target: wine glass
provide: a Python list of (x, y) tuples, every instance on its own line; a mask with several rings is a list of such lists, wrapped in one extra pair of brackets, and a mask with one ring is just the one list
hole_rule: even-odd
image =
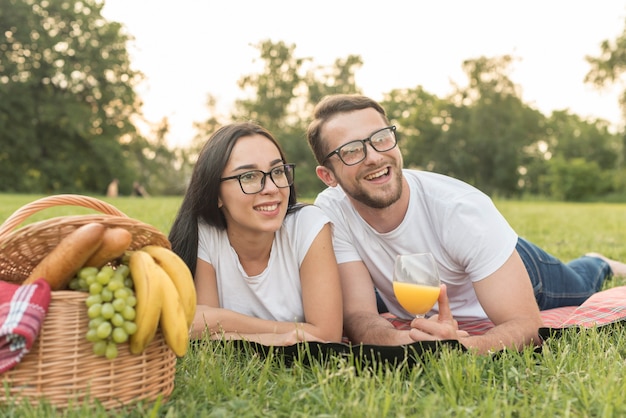
[(435, 261), (432, 253), (416, 253), (418, 254), (398, 255), (396, 258), (393, 274), (393, 289), (397, 299), (401, 306), (410, 313), (415, 314), (417, 318), (423, 318), (426, 313), (433, 307), (439, 297), (440, 289), (440, 281)]

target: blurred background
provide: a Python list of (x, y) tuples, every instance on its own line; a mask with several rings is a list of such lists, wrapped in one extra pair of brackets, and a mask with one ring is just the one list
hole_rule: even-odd
[(304, 136), (313, 106), (327, 93), (364, 93), (383, 103), (398, 130), (406, 165), (451, 175), (474, 185), (496, 198), (535, 198), (576, 201), (626, 201), (623, 70), (626, 64), (626, 8), (620, 2), (552, 1), (498, 2), (493, 0), (424, 2), (392, 0), (380, 5), (354, 1), (333, 2), (322, 0), (305, 9), (285, 0), (264, 2), (237, 0), (226, 2), (183, 0), (177, 2), (106, 0), (0, 0), (0, 193), (70, 193), (103, 194), (116, 178), (119, 195), (131, 195), (135, 183), (152, 195), (182, 195), (198, 151), (210, 133), (223, 124), (238, 120), (255, 120), (273, 132), (285, 148), (290, 162), (297, 163), (297, 185), (300, 196), (313, 197), (323, 186), (314, 173), (315, 163)]

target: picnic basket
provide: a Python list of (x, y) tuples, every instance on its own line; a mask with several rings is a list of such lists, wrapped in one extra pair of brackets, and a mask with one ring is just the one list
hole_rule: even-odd
[[(160, 331), (143, 353), (136, 355), (130, 353), (127, 343), (120, 345), (118, 357), (112, 360), (92, 354), (92, 344), (85, 339), (88, 323), (85, 301), (87, 293), (65, 290), (52, 292), (49, 309), (37, 339), (30, 351), (19, 364), (1, 376), (3, 384), (0, 388), (0, 403), (28, 401), (35, 404), (44, 399), (54, 406), (64, 408), (96, 400), (108, 410), (141, 400), (154, 401), (160, 397), (167, 399), (174, 387), (176, 356), (166, 344)], [(55, 195), (36, 200), (15, 211), (0, 227), (0, 279), (10, 283), (21, 284), (40, 260), (54, 248), (61, 239), (77, 228), (89, 222), (99, 222), (109, 227), (123, 227), (134, 236), (130, 249), (135, 250), (149, 244), (171, 248), (168, 239), (154, 227), (129, 217), (110, 204), (91, 197), (76, 195)], [(77, 206), (95, 210), (98, 214), (63, 216), (36, 222), (17, 228), (22, 222), (35, 213), (51, 207), (64, 205)]]

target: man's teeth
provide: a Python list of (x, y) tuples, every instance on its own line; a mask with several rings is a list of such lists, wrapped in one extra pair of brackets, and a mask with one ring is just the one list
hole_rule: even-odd
[(388, 168), (386, 168), (378, 172), (372, 174), (365, 177), (366, 180), (372, 180), (388, 174)]
[(259, 206), (255, 209), (257, 210), (262, 211), (271, 211), (276, 210), (276, 209), (278, 206), (278, 204), (275, 204), (271, 205)]

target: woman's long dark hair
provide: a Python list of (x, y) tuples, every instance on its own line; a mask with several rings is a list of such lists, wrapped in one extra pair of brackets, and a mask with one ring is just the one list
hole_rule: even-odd
[[(191, 179), (182, 203), (176, 216), (168, 237), (174, 252), (184, 260), (194, 276), (197, 262), (198, 238), (198, 222), (202, 222), (220, 229), (227, 229), (226, 219), (218, 205), (218, 200), (222, 174), (229, 159), (233, 148), (239, 138), (258, 134), (267, 138), (275, 144), (283, 161), (287, 162), (281, 146), (267, 130), (257, 124), (249, 122), (228, 124), (214, 132), (202, 148), (192, 174)], [(288, 214), (299, 208), (296, 198), (295, 183), (290, 188), (290, 194), (288, 204)]]

